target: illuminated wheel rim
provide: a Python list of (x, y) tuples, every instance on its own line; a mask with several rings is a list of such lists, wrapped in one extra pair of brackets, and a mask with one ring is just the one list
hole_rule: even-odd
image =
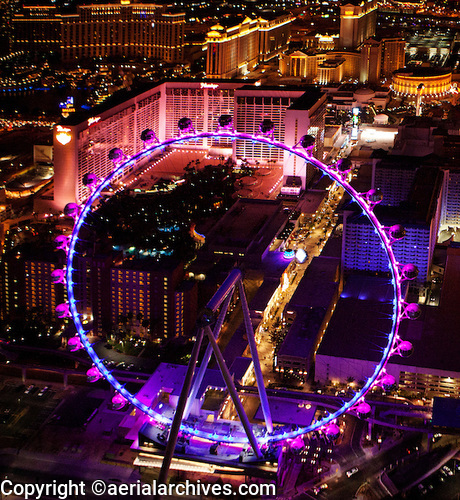
[[(385, 373), (385, 367), (391, 355), (395, 353), (397, 341), (399, 341), (398, 332), (400, 322), (403, 317), (403, 303), (400, 284), (404, 279), (399, 269), (392, 247), (392, 241), (385, 227), (381, 225), (373, 212), (373, 204), (368, 201), (364, 193), (358, 193), (348, 182), (345, 177), (338, 169), (326, 165), (307, 154), (304, 149), (291, 147), (267, 137), (232, 131), (216, 131), (189, 134), (166, 140), (147, 147), (139, 153), (119, 164), (106, 178), (102, 180), (89, 197), (76, 218), (74, 228), (69, 240), (66, 271), (66, 285), (69, 301), (69, 309), (82, 345), (85, 349), (99, 372), (121, 396), (155, 422), (170, 424), (173, 420), (165, 417), (146, 405), (124, 387), (105, 366), (90, 343), (82, 323), (81, 314), (77, 311), (73, 280), (75, 248), (79, 238), (79, 232), (87, 216), (104, 189), (108, 187), (114, 178), (123, 173), (124, 169), (135, 165), (160, 150), (173, 145), (208, 138), (225, 138), (235, 140), (247, 140), (278, 148), (298, 157), (317, 168), (336, 182), (350, 195), (370, 221), (379, 237), (387, 257), (393, 285), (393, 303), (392, 324), (380, 361), (376, 364), (373, 372), (364, 385), (349, 401), (344, 403), (339, 409), (320, 420), (315, 421), (308, 426), (274, 435), (267, 435), (257, 438), (259, 444), (290, 439), (325, 427), (347, 412), (356, 409), (373, 386), (378, 385), (380, 380)], [(214, 441), (248, 443), (247, 437), (239, 437), (219, 435), (196, 429), (184, 422), (180, 429), (184, 433)]]

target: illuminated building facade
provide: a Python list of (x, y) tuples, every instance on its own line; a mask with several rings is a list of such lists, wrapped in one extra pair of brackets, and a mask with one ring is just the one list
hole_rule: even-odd
[[(180, 308), (177, 311), (179, 315), (183, 313), (181, 301), (177, 301), (176, 290), (183, 277), (183, 264), (166, 265), (156, 266), (147, 265), (143, 268), (129, 267), (125, 265), (113, 267), (110, 272), (111, 280), (110, 294), (111, 292), (111, 325), (117, 325), (120, 316), (127, 316), (132, 312), (134, 320), (139, 313), (150, 324), (152, 334), (159, 336), (166, 335), (171, 336), (184, 334), (184, 329), (180, 330), (180, 326), (184, 327), (184, 323), (177, 325), (176, 318), (176, 305)], [(104, 293), (101, 289), (98, 293)]]
[(164, 61), (169, 63), (182, 62), (184, 55), (184, 41), (185, 13), (169, 12), (165, 6), (139, 3), (131, 4), (127, 1), (119, 3), (78, 6), (76, 14), (58, 14), (55, 6), (24, 6), (20, 14), (15, 14), (12, 20), (14, 36), (14, 50), (41, 51), (60, 51), (63, 62), (74, 62), (83, 58), (108, 57), (145, 58)]
[(284, 77), (299, 77), (307, 81), (327, 85), (331, 83), (337, 83), (347, 79), (358, 80), (362, 83), (368, 82), (378, 84), (381, 78), (392, 77), (394, 71), (405, 66), (405, 40), (397, 38), (380, 38), (372, 37), (365, 40), (358, 49), (348, 50), (336, 50), (322, 51), (311, 49), (303, 51), (297, 50), (291, 53), (280, 54), (279, 70)]
[(174, 292), (174, 324), (173, 328), (175, 337), (190, 335), (193, 331), (197, 319), (198, 287), (195, 281), (182, 281)]
[(23, 316), (25, 310), (34, 310), (39, 313), (54, 319), (56, 306), (64, 301), (64, 287), (62, 283), (53, 283), (51, 276), (52, 271), (61, 266), (57, 262), (44, 256), (35, 258), (14, 253), (4, 256), (1, 270), (2, 278), (2, 298), (1, 309), (2, 317), (9, 318), (16, 316)]
[(25, 307), (29, 310), (36, 309), (52, 318), (55, 318), (55, 309), (57, 305), (63, 302), (64, 296), (63, 284), (56, 284), (52, 282), (51, 275), (52, 271), (58, 266), (52, 262), (35, 260), (26, 260), (24, 264), (25, 278)]
[(80, 202), (88, 196), (89, 191), (82, 181), (82, 177), (87, 173), (93, 173), (103, 179), (113, 168), (113, 163), (108, 157), (109, 150), (120, 147), (128, 157), (145, 148), (139, 134), (148, 127), (155, 131), (160, 140), (177, 135), (177, 123), (180, 118), (187, 116), (192, 119), (195, 127), (200, 130), (213, 130), (217, 125), (217, 119), (220, 114), (234, 114), (234, 90), (239, 84), (224, 82), (217, 84), (197, 82), (167, 82), (156, 86), (150, 90), (102, 110), (99, 114), (82, 121), (71, 116), (55, 127), (54, 134), (54, 162), (55, 166), (54, 187), (54, 206), (62, 210), (67, 202), (76, 201)]
[[(392, 286), (388, 279), (366, 276), (352, 275), (347, 281), (316, 356), (315, 379), (327, 383), (339, 383), (350, 384), (350, 379), (354, 379), (355, 383), (366, 379), (373, 369), (380, 349), (382, 333), (388, 328), (389, 304), (389, 290)], [(437, 395), (459, 397), (460, 369), (456, 327), (458, 323), (459, 311), (454, 302), (458, 296), (459, 286), (458, 274), (454, 269), (451, 275), (446, 268), (446, 278), (450, 293), (444, 294), (444, 284), (439, 307), (421, 305), (422, 314), (419, 320), (403, 322), (400, 331), (401, 338), (410, 339), (414, 352), (406, 357), (397, 355), (391, 358), (386, 366), (386, 372), (394, 377), (399, 390), (404, 391), (406, 395), (414, 395), (430, 397)], [(450, 248), (447, 251), (447, 267), (451, 266), (458, 269), (459, 256), (451, 254), (459, 250)]]
[(340, 83), (343, 79), (343, 66), (344, 60), (340, 58), (334, 59), (326, 59), (325, 61), (318, 65), (318, 73), (317, 80), (320, 85), (326, 85), (330, 83)]
[(359, 80), (363, 83), (368, 82), (372, 84), (378, 84), (381, 73), (381, 44), (382, 43), (370, 37), (369, 39), (365, 40), (361, 48), (361, 60)]
[[(82, 121), (79, 117), (70, 116), (54, 128), (54, 199), (50, 207), (61, 211), (67, 203), (75, 201), (79, 203), (89, 195), (89, 190), (83, 183), (83, 176), (90, 172), (102, 179), (113, 170), (113, 163), (108, 157), (109, 150), (119, 148), (129, 157), (145, 148), (139, 134), (147, 128), (154, 130), (160, 140), (176, 136), (178, 120), (185, 116), (191, 119), (196, 130), (205, 131), (216, 130), (218, 117), (223, 114), (232, 114), (237, 131), (258, 134), (261, 120), (269, 118), (275, 123), (274, 138), (294, 145), (304, 135), (308, 133), (317, 137), (316, 149), (320, 156), (324, 132), (325, 95), (315, 88), (309, 89), (294, 87), (258, 87), (254, 85), (243, 85), (236, 81), (203, 82), (195, 81), (185, 82), (173, 81), (160, 84), (147, 91), (118, 103), (99, 108), (100, 112)], [(285, 154), (278, 149), (242, 141), (225, 144), (226, 148), (233, 148), (234, 158), (283, 163)], [(310, 96), (304, 103), (304, 109), (287, 109), (304, 94)], [(196, 143), (195, 147), (208, 147), (214, 144), (213, 139), (205, 139)]]
[(400, 38), (381, 38), (382, 48), (381, 73), (381, 77), (391, 77), (396, 70), (405, 66), (405, 47), (406, 43), (404, 39)]
[(19, 313), (24, 306), (24, 297), (25, 293), (24, 288), (24, 278), (25, 274), (24, 269), (24, 263), (22, 259), (18, 259), (14, 256), (10, 257), (7, 255), (2, 258), (1, 276), (2, 280), (2, 291), (0, 304), (2, 316), (3, 319)]
[(347, 1), (345, 0), (340, 7), (340, 26), (339, 47), (343, 49), (356, 49), (367, 39), (375, 34), (376, 29), (377, 9), (378, 4), (377, 0), (355, 0)]
[[(395, 207), (378, 205), (377, 209), (379, 219), (387, 226), (401, 224), (405, 228), (406, 234), (403, 239), (394, 243), (393, 248), (398, 262), (411, 262), (419, 268), (419, 275), (413, 283), (420, 286), (428, 279), (433, 255), (439, 229), (442, 208), (443, 190), (443, 173), (436, 168), (430, 167), (421, 167), (416, 170), (413, 178), (413, 182), (405, 200), (408, 206), (413, 208), (404, 209), (401, 200), (393, 200), (401, 202)], [(342, 259), (345, 272), (356, 271), (364, 271), (382, 273), (388, 272), (388, 261), (380, 241), (375, 233), (373, 228), (363, 216), (351, 213), (345, 217), (344, 224)]]
[(309, 82), (313, 82), (313, 81), (317, 74), (318, 60), (318, 56), (316, 52), (312, 51), (304, 51), (297, 50), (289, 55), (285, 53), (280, 55), (279, 65), (279, 69), (283, 77), (289, 76), (294, 77), (298, 77), (305, 79)]
[(443, 205), (443, 210), (440, 229), (456, 228), (460, 228), (460, 169), (451, 166), (449, 169), (445, 171), (447, 185), (445, 191), (445, 197)]
[(101, 4), (78, 6), (76, 14), (62, 16), (62, 59), (69, 62), (84, 58), (122, 56), (135, 59), (139, 57), (160, 60), (168, 62), (179, 62), (183, 61), (185, 13), (171, 13), (161, 6), (153, 4), (132, 4), (122, 2), (121, 4)]
[[(275, 123), (274, 138), (278, 141), (284, 141), (285, 135), (285, 119), (286, 112), (293, 102), (304, 93), (303, 89), (297, 88), (286, 91), (276, 87), (257, 87), (246, 85), (235, 91), (235, 123), (238, 131), (254, 134), (259, 133), (259, 125), (263, 119), (270, 119)], [(236, 158), (252, 158), (279, 163), (283, 162), (284, 155), (283, 151), (260, 144), (254, 144), (249, 141), (236, 141)]]
[(282, 54), (280, 57), (280, 71), (283, 76), (301, 77), (310, 83), (318, 83), (321, 85), (326, 85), (330, 83), (338, 83), (346, 79), (358, 79), (360, 73), (361, 59), (360, 51), (340, 51), (334, 50), (329, 52), (300, 51), (296, 51), (290, 54)]
[(226, 28), (220, 25), (213, 26), (211, 30), (207, 35), (206, 43), (207, 57), (206, 74), (208, 78), (230, 78), (240, 75), (245, 75), (253, 69), (260, 63), (271, 59), (287, 49), (289, 40), (292, 17), (288, 14), (270, 20), (261, 18), (255, 19), (245, 18), (242, 23)]
[(11, 20), (14, 36), (12, 42), (13, 50), (21, 50), (41, 53), (49, 51), (59, 52), (61, 47), (61, 33), (62, 19), (55, 6), (30, 6), (24, 5), (19, 13), (15, 14)]
[(398, 69), (393, 76), (393, 81), (392, 90), (398, 95), (406, 96), (416, 98), (420, 95), (422, 98), (429, 97), (444, 97), (452, 91), (452, 71), (432, 68), (418, 67), (412, 68)]

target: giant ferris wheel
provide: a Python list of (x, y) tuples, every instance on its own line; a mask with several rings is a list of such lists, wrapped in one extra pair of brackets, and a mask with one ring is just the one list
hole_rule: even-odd
[[(65, 213), (74, 218), (74, 227), (70, 236), (57, 236), (56, 241), (58, 247), (66, 252), (66, 268), (53, 271), (53, 281), (65, 283), (69, 300), (57, 307), (57, 316), (72, 318), (78, 334), (68, 341), (73, 349), (84, 348), (92, 360), (93, 366), (88, 372), (88, 379), (95, 380), (104, 377), (115, 390), (114, 403), (121, 405), (128, 402), (147, 416), (151, 422), (160, 423), (170, 429), (163, 470), (166, 475), (176, 444), (178, 434), (194, 436), (221, 443), (242, 443), (251, 447), (256, 457), (263, 459), (269, 448), (277, 443), (321, 429), (329, 436), (334, 437), (338, 434), (337, 418), (347, 412), (351, 412), (361, 417), (369, 416), (371, 407), (365, 400), (366, 394), (375, 386), (386, 388), (395, 385), (395, 378), (386, 372), (387, 361), (394, 355), (404, 355), (412, 350), (411, 343), (400, 338), (398, 331), (402, 320), (415, 318), (420, 314), (419, 305), (403, 300), (403, 287), (405, 282), (416, 278), (418, 271), (414, 264), (397, 262), (392, 246), (406, 234), (401, 225), (386, 227), (381, 224), (374, 213), (374, 208), (382, 199), (382, 195), (377, 189), (362, 193), (355, 190), (347, 180), (351, 165), (344, 161), (328, 166), (312, 156), (313, 142), (311, 136), (305, 135), (294, 147), (275, 141), (273, 135), (274, 123), (267, 119), (261, 123), (258, 135), (239, 132), (234, 129), (232, 116), (222, 115), (219, 119), (216, 131), (196, 132), (190, 118), (182, 118), (178, 124), (178, 135), (160, 142), (152, 130), (143, 131), (141, 137), (144, 143), (144, 150), (127, 159), (121, 149), (112, 149), (109, 154), (115, 168), (102, 180), (91, 174), (86, 174), (83, 182), (90, 188), (90, 195), (81, 206), (71, 203), (66, 206)], [(197, 334), (180, 397), (173, 417), (169, 417), (148, 406), (128, 390), (103, 363), (94, 350), (83, 324), (83, 313), (79, 309), (75, 291), (76, 261), (77, 247), (82, 227), (88, 220), (102, 192), (126, 171), (135, 169), (166, 148), (201, 140), (206, 138), (249, 141), (282, 150), (319, 170), (344, 189), (356, 203), (373, 226), (388, 260), (388, 266), (393, 287), (391, 326), (387, 334), (380, 361), (375, 364), (371, 374), (350, 400), (344, 402), (341, 407), (319, 420), (313, 420), (310, 425), (296, 428), (282, 427), (274, 428), (243, 285), (243, 273), (235, 268), (208, 303), (197, 324)], [(233, 292), (239, 290), (244, 317), (244, 323), (253, 361), (255, 377), (265, 423), (263, 433), (250, 423), (216, 340), (219, 335)], [(224, 434), (198, 428), (189, 417), (191, 406), (202, 380), (212, 354), (214, 354), (245, 432), (238, 435)], [(201, 345), (206, 336), (208, 340), (208, 347), (199, 369), (196, 368)]]

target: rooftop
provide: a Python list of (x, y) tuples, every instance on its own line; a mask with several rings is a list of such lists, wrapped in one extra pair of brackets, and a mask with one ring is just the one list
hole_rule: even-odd
[(391, 282), (387, 279), (358, 275), (351, 275), (345, 285), (334, 312), (324, 335), (317, 354), (352, 359), (369, 360), (375, 362), (381, 359), (381, 354), (391, 327), (392, 299), (393, 295)]
[(306, 306), (311, 307), (321, 307), (327, 309), (338, 286), (340, 259), (332, 257), (314, 257), (297, 287), (286, 309), (287, 311)]
[(316, 87), (309, 87), (302, 96), (295, 100), (288, 109), (295, 110), (307, 110), (313, 107), (325, 94), (320, 88)]
[[(414, 181), (410, 189), (407, 200), (403, 202), (397, 207), (378, 205), (375, 208), (375, 212), (379, 220), (388, 224), (395, 223), (403, 223), (409, 226), (415, 224), (430, 224), (435, 212), (438, 198), (442, 184), (443, 174), (435, 167), (420, 166), (415, 173)], [(404, 157), (407, 165), (401, 163), (400, 167), (404, 169), (416, 169), (416, 162), (413, 163), (408, 157)], [(358, 221), (358, 219), (369, 222), (367, 218), (360, 213), (348, 218), (348, 222)], [(385, 162), (391, 157), (386, 156)], [(390, 161), (387, 165), (392, 165)]]
[(440, 76), (444, 75), (448, 75), (452, 73), (451, 69), (429, 67), (421, 66), (411, 66), (413, 67), (401, 68), (394, 72), (394, 75), (399, 76), (404, 76), (417, 78), (430, 77)]
[[(348, 279), (318, 350), (318, 355), (325, 355), (342, 358), (366, 360), (376, 362), (381, 359), (381, 355), (391, 324), (392, 303), (392, 286), (389, 280), (371, 276), (351, 275)], [(415, 349), (409, 357), (393, 356), (388, 363), (394, 364), (440, 370), (452, 372), (452, 377), (460, 372), (460, 344), (458, 340), (458, 325), (460, 321), (460, 310), (458, 306), (458, 297), (460, 293), (460, 249), (449, 249), (444, 285), (439, 307), (421, 306), (422, 314), (419, 319), (402, 321), (399, 333), (402, 339), (410, 341)]]
[(286, 356), (305, 359), (310, 357), (320, 328), (327, 310), (323, 307), (303, 307), (297, 309), (297, 314), (278, 352), (278, 357)]
[(284, 225), (289, 215), (283, 210), (282, 201), (247, 199), (239, 199), (211, 230), (207, 236), (205, 245), (202, 249), (215, 254), (230, 254), (235, 257), (244, 258), (260, 263), (262, 256), (275, 236)]

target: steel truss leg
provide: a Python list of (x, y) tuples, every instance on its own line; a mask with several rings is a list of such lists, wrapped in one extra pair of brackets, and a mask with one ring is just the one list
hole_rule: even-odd
[[(193, 404), (203, 379), (212, 354), (212, 345), (209, 343), (197, 374), (193, 383), (193, 385), (187, 401), (183, 416), (183, 420), (187, 419), (190, 413)], [(233, 294), (233, 289), (227, 296), (224, 302), (216, 324), (213, 330), (213, 336), (217, 339), (219, 335)]]
[(209, 341), (211, 344), (220, 369), (226, 383), (229, 392), (238, 414), (255, 454), (260, 458), (262, 457), (258, 444), (253, 432), (251, 425), (240, 400), (237, 392), (234, 383), (219, 347), (213, 335), (211, 328), (206, 326), (206, 331)]
[(240, 297), (244, 318), (245, 327), (253, 363), (256, 380), (263, 413), (268, 434), (273, 432), (273, 425), (267, 396), (262, 372), (255, 340), (254, 330), (251, 322), (249, 310), (243, 284), (241, 280), (238, 283), (240, 293)]
[(171, 428), (161, 469), (159, 475), (159, 483), (166, 483), (167, 477), (177, 441), (178, 435), (182, 421), (182, 417), (192, 382), (193, 375), (196, 365), (204, 333), (203, 328), (199, 328), (197, 333), (196, 340), (193, 347), (184, 382), (179, 398)]

